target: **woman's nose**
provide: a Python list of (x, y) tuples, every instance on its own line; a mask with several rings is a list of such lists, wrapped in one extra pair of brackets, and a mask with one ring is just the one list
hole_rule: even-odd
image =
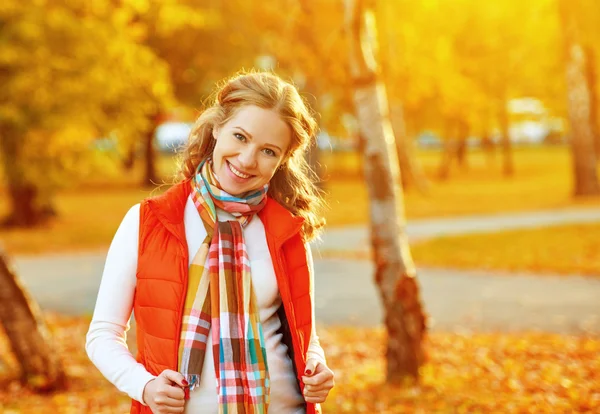
[(240, 167), (250, 169), (256, 167), (257, 159), (257, 155), (255, 150), (250, 146), (248, 146), (238, 154), (238, 159), (240, 163)]

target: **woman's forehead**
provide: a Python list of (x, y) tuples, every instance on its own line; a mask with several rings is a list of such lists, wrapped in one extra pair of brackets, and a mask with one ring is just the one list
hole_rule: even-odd
[(276, 112), (270, 109), (266, 109), (252, 105), (248, 105), (240, 108), (225, 125), (230, 128), (241, 128), (247, 133), (251, 135), (251, 138), (259, 140), (272, 140), (291, 139), (291, 128), (283, 118)]

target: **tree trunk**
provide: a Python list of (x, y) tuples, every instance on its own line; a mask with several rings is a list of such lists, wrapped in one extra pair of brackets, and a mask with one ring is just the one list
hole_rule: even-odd
[(483, 115), (484, 122), (483, 129), (483, 134), (480, 143), (482, 151), (485, 155), (487, 167), (491, 168), (494, 163), (495, 159), (495, 144), (492, 138), (492, 136), (490, 124), (491, 124), (490, 119), (489, 112), (485, 111)]
[(495, 160), (495, 145), (494, 141), (492, 137), (492, 132), (491, 123), (492, 125), (491, 116), (491, 112), (488, 108), (481, 113), (483, 121), (482, 132), (482, 136), (480, 142), (481, 149), (485, 156), (488, 167), (492, 166)]
[(597, 87), (597, 74), (596, 57), (591, 47), (587, 47), (586, 50), (587, 61), (586, 70), (586, 74), (587, 82), (590, 93), (590, 124), (592, 131), (597, 161), (600, 159), (600, 121), (598, 112), (600, 109), (598, 104)]
[(442, 149), (440, 161), (437, 174), (438, 179), (443, 181), (449, 179), (452, 162), (456, 155), (457, 142), (455, 136), (457, 129), (455, 120), (449, 117), (445, 119), (444, 128), (444, 136), (442, 140)]
[(422, 193), (428, 193), (430, 186), (414, 153), (414, 150), (406, 135), (406, 129), (404, 119), (404, 113), (401, 103), (390, 105), (390, 116), (393, 133), (396, 141), (396, 149), (401, 175), (402, 185), (405, 190), (408, 186), (413, 185)]
[(510, 129), (508, 107), (507, 99), (502, 99), (499, 110), (499, 117), (501, 133), (501, 143), (503, 158), (503, 175), (506, 177), (512, 177), (514, 174), (514, 167)]
[(9, 183), (8, 191), (11, 202), (11, 211), (8, 216), (4, 219), (2, 223), (4, 227), (32, 227), (43, 221), (44, 215), (37, 207), (37, 189), (34, 185), (22, 183), (20, 184), (13, 184)]
[(387, 363), (387, 382), (398, 383), (409, 377), (418, 378), (418, 369), (424, 359), (422, 340), (425, 333), (425, 318), (419, 298), (419, 288), (405, 230), (405, 221), (402, 192), (392, 130), (387, 112), (388, 108), (385, 88), (376, 75), (376, 61), (372, 51), (371, 41), (376, 38), (374, 34), (374, 18), (369, 20), (373, 26), (365, 26), (364, 9), (361, 1), (346, 0), (346, 20), (350, 46), (350, 67), (353, 79), (353, 95), (361, 137), (364, 141), (364, 171), (370, 199), (371, 240), (376, 268), (375, 278), (385, 311), (385, 324), (388, 334), (386, 357)]
[(600, 185), (597, 174), (597, 160), (593, 132), (591, 124), (591, 93), (586, 75), (586, 57), (585, 50), (577, 41), (577, 27), (571, 8), (571, 4), (566, 1), (560, 1), (561, 16), (565, 41), (566, 57), (565, 72), (566, 76), (568, 107), (570, 122), (571, 137), (570, 141), (574, 179), (574, 195), (579, 196), (600, 195)]
[(569, 44), (566, 66), (566, 71), (568, 94), (568, 104), (571, 129), (571, 137), (570, 142), (573, 162), (574, 182), (574, 196), (600, 195), (600, 187), (597, 174), (597, 160), (593, 132), (591, 124), (590, 101), (591, 92), (584, 76), (585, 60), (584, 48), (577, 44)]
[(492, 166), (495, 160), (495, 145), (492, 139), (489, 131), (485, 132), (481, 140), (481, 148), (485, 155), (488, 167)]
[(136, 144), (135, 142), (131, 144), (130, 144), (124, 157), (122, 166), (125, 171), (132, 171), (135, 163), (136, 153)]
[(462, 169), (464, 169), (468, 167), (466, 158), (467, 148), (467, 142), (465, 138), (460, 138), (457, 142), (456, 149), (456, 153), (457, 165)]
[(457, 164), (460, 168), (465, 169), (468, 167), (467, 160), (467, 153), (468, 149), (467, 145), (467, 141), (469, 134), (469, 126), (465, 121), (461, 120), (459, 124), (458, 135), (459, 133), (456, 149), (456, 154)]
[(49, 198), (44, 199), (40, 196), (38, 188), (35, 183), (29, 182), (25, 173), (21, 154), (23, 138), (18, 131), (5, 127), (0, 133), (0, 158), (2, 162), (6, 181), (8, 189), (8, 194), (11, 204), (9, 215), (1, 220), (0, 226), (5, 227), (31, 227), (46, 221), (49, 218), (57, 214)]
[(443, 140), (443, 148), (437, 175), (439, 180), (443, 181), (449, 179), (452, 161), (455, 157), (456, 153), (457, 143), (455, 139), (449, 137)]
[(160, 124), (162, 117), (161, 113), (157, 113), (152, 118), (150, 127), (144, 137), (145, 171), (142, 186), (155, 186), (158, 182), (158, 178), (156, 170), (156, 152), (154, 138), (156, 130)]
[(2, 250), (0, 250), (0, 322), (4, 328), (15, 356), (21, 368), (21, 380), (23, 384), (37, 391), (49, 391), (64, 388), (66, 381), (65, 373), (59, 359), (58, 354), (52, 343), (51, 335), (36, 304), (28, 295), (21, 285), (15, 272), (9, 265), (8, 259)]
[[(406, 114), (402, 102), (402, 97), (398, 92), (401, 88), (396, 88), (397, 96), (388, 95), (391, 126), (396, 142), (396, 150), (400, 171), (402, 187), (405, 190), (413, 186), (422, 194), (428, 194), (430, 185), (414, 152), (413, 142), (408, 137), (405, 119)], [(391, 57), (402, 59), (402, 53), (403, 47), (398, 38), (387, 35), (389, 31), (388, 25), (394, 21), (389, 14), (390, 10), (384, 7), (378, 11), (382, 18), (377, 21), (378, 28), (381, 28), (382, 36), (378, 36), (377, 41), (381, 46), (381, 54), (380, 58), (381, 64), (380, 78), (383, 82), (387, 92), (393, 89), (395, 79), (390, 67)], [(384, 6), (389, 3), (379, 3), (378, 6)], [(390, 21), (386, 22), (386, 16)]]

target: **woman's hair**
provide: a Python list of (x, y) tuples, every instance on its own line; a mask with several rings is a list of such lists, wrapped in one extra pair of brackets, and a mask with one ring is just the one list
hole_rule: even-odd
[(222, 126), (235, 115), (237, 110), (246, 105), (254, 105), (261, 108), (275, 111), (290, 127), (292, 134), (291, 143), (282, 163), (270, 181), (268, 195), (285, 207), (294, 215), (304, 218), (303, 236), (306, 241), (314, 239), (325, 222), (322, 216), (324, 202), (319, 189), (315, 186), (316, 178), (305, 158), (306, 149), (314, 142), (317, 129), (316, 121), (295, 87), (272, 73), (264, 72), (240, 73), (221, 84), (211, 99), (208, 107), (202, 112), (192, 129), (187, 144), (182, 151), (178, 174), (178, 179), (187, 179), (193, 177), (199, 164), (212, 155), (215, 143), (212, 133), (215, 126)]

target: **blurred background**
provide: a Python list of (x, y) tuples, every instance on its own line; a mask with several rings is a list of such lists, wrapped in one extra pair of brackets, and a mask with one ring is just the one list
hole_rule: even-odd
[[(88, 361), (83, 347), (107, 248), (126, 210), (146, 196), (163, 191), (174, 179), (178, 152), (215, 85), (242, 69), (269, 70), (294, 83), (317, 114), (320, 132), (309, 156), (329, 205), (325, 235), (313, 247), (316, 259), (316, 303), (319, 332), (338, 383), (324, 407), (330, 413), (381, 412), (600, 412), (600, 167), (600, 4), (595, 0), (476, 1), (472, 0), (274, 0), (267, 2), (231, 0), (3, 0), (0, 7), (0, 241), (4, 251), (0, 276), (0, 412), (126, 412), (129, 400), (106, 382)], [(416, 263), (418, 288), (410, 294), (427, 319), (427, 335), (417, 337), (424, 355), (416, 382), (397, 383), (389, 371), (388, 338), (396, 336), (384, 323), (385, 296), (372, 277), (378, 266), (371, 249), (368, 162), (362, 151), (368, 125), (358, 117), (358, 95), (365, 81), (352, 65), (352, 51), (357, 49), (353, 21), (370, 28), (359, 46), (372, 51), (374, 80), (382, 94), (377, 122), (389, 123), (393, 145), (387, 168), (401, 172), (399, 181), (392, 186), (403, 235), (409, 239), (402, 256)], [(42, 331), (37, 341), (51, 348), (34, 350), (19, 333), (16, 321), (32, 318)], [(39, 373), (40, 363), (25, 360), (40, 353), (63, 374), (56, 384)], [(29, 309), (30, 317), (16, 310)]]

